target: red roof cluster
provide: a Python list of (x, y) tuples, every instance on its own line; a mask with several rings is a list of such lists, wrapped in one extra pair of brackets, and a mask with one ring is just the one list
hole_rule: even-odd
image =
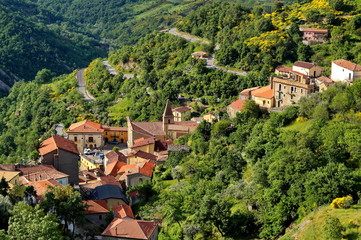
[(103, 129), (101, 124), (93, 122), (88, 120), (85, 120), (80, 122), (72, 124), (69, 128), (67, 132), (70, 133), (81, 133), (85, 132), (90, 133), (100, 133), (104, 132), (104, 129)]
[(173, 109), (174, 112), (178, 112), (181, 113), (186, 112), (191, 110), (191, 108), (186, 106), (183, 106), (179, 107)]
[(88, 206), (86, 210), (85, 209), (85, 214), (92, 214), (107, 213), (109, 212), (107, 204), (105, 200), (87, 200), (82, 202)]
[(246, 101), (246, 100), (237, 99), (237, 100), (233, 102), (229, 105), (229, 107), (234, 109), (236, 110), (240, 110), (238, 111), (242, 110), (243, 106)]
[(18, 169), (21, 173), (22, 177), (25, 178), (25, 183), (30, 182), (34, 182), (42, 180), (57, 179), (66, 178), (70, 176), (66, 174), (58, 171), (51, 165), (39, 165), (37, 166), (32, 166), (22, 167)]
[(117, 218), (135, 218), (132, 210), (130, 206), (125, 204), (119, 204), (121, 205), (114, 206), (113, 209), (114, 213)]
[(141, 138), (134, 140), (134, 144), (130, 147), (132, 148), (135, 148), (148, 145), (151, 144), (155, 144), (155, 140), (152, 136), (151, 138)]

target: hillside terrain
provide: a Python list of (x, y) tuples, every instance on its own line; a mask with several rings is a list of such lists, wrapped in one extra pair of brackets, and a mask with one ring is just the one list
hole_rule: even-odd
[[(134, 207), (135, 216), (161, 220), (159, 239), (175, 240), (182, 239), (313, 239), (324, 239), (321, 231), (317, 231), (328, 216), (337, 217), (343, 230), (337, 239), (358, 239), (361, 235), (358, 205), (345, 209), (332, 209), (327, 206), (337, 197), (353, 196), (354, 203), (359, 203), (361, 187), (361, 81), (356, 81), (350, 86), (340, 83), (302, 99), (298, 104), (277, 112), (265, 112), (253, 101), (247, 101), (234, 119), (230, 118), (224, 109), (246, 88), (267, 85), (275, 67), (282, 64), (288, 66), (298, 60), (315, 62), (325, 69), (324, 75), (329, 76), (331, 61), (341, 57), (361, 64), (361, 9), (359, 1), (317, 0), (300, 2), (283, 6), (276, 4), (267, 10), (258, 5), (251, 8), (236, 1), (106, 1), (67, 1), (34, 0), (25, 9), (9, 1), (2, 11), (15, 19), (3, 22), (10, 32), (18, 27), (24, 31), (19, 39), (29, 39), (35, 32), (53, 41), (45, 42), (39, 50), (50, 50), (42, 53), (22, 51), (29, 55), (28, 64), (36, 66), (31, 73), (23, 67), (23, 75), (15, 71), (14, 61), (4, 62), (4, 71), (30, 79), (36, 74), (35, 80), (30, 82), (16, 82), (8, 95), (0, 99), (0, 163), (28, 162), (37, 158), (39, 142), (54, 134), (54, 125), (61, 123), (67, 128), (71, 123), (87, 119), (111, 126), (125, 126), (127, 115), (134, 121), (157, 121), (161, 119), (165, 103), (169, 99), (174, 107), (187, 105), (193, 109), (186, 120), (214, 111), (220, 119), (212, 123), (202, 121), (196, 130), (177, 139), (176, 144), (189, 146), (191, 152), (171, 152), (165, 164), (157, 167), (151, 182), (145, 182), (131, 189), (145, 193), (145, 200)], [(86, 88), (96, 100), (87, 103), (77, 89), (76, 72), (55, 77), (49, 70), (35, 71), (45, 67), (34, 64), (39, 56), (47, 69), (57, 72), (44, 56), (51, 53), (50, 46), (59, 47), (59, 63), (64, 65), (81, 51), (76, 44), (68, 51), (61, 45), (49, 45), (58, 41), (58, 36), (51, 38), (54, 28), (62, 35), (61, 25), (67, 21), (71, 29), (85, 28), (78, 36), (89, 36), (82, 43), (92, 49), (89, 54), (75, 59), (69, 70), (83, 65), (85, 61), (95, 55), (85, 71)], [(311, 46), (303, 44), (299, 27), (324, 28), (328, 30), (327, 42)], [(206, 61), (192, 56), (193, 52), (207, 52), (216, 56), (217, 64), (240, 71), (245, 69), (248, 75), (242, 76), (207, 67)], [(199, 41), (189, 42), (166, 31), (174, 23), (179, 30), (207, 40), (210, 44)], [(118, 75), (111, 74), (104, 62), (102, 44), (109, 45), (113, 48), (107, 59)], [(17, 60), (15, 46), (22, 46), (20, 40), (7, 52), (2, 56)], [(36, 14), (25, 13), (31, 8), (44, 12)], [(72, 43), (73, 35), (63, 44)]]

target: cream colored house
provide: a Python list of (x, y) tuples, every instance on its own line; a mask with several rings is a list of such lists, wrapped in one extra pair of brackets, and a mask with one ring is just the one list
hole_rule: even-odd
[(306, 62), (300, 61), (298, 61), (294, 63), (292, 67), (292, 71), (290, 72), (293, 72), (299, 75), (304, 75), (308, 77), (315, 78), (321, 76), (323, 69), (323, 68), (313, 63)]
[(359, 65), (343, 59), (339, 59), (332, 62), (331, 77), (332, 80), (336, 82), (342, 82), (351, 83), (356, 80), (361, 79), (361, 65)]
[(91, 149), (100, 147), (104, 145), (103, 135), (104, 129), (103, 129), (101, 124), (86, 120), (80, 122), (72, 124), (69, 128), (67, 132), (68, 136), (68, 139), (74, 141), (77, 146), (79, 152), (82, 153), (85, 148), (91, 148)]
[(3, 177), (7, 183), (8, 183), (11, 188), (15, 185), (19, 184), (19, 179), (20, 171), (10, 171), (0, 170), (0, 181)]

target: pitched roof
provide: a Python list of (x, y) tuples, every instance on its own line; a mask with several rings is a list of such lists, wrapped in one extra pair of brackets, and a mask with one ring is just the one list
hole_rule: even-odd
[(117, 176), (118, 171), (120, 170), (122, 166), (126, 165), (126, 163), (124, 162), (119, 161), (115, 161), (115, 162), (108, 163), (108, 166), (107, 164), (105, 174), (108, 175)]
[(144, 162), (135, 164), (131, 164), (123, 166), (119, 171), (118, 173), (123, 173), (124, 176), (121, 177), (122, 180), (126, 175), (141, 174), (150, 177), (152, 177), (153, 171), (155, 167), (155, 165), (149, 162), (145, 161)]
[(361, 65), (359, 65), (355, 63), (342, 59), (338, 59), (340, 60), (334, 60), (333, 63), (339, 66), (347, 69), (351, 71), (361, 71)]
[(17, 166), (17, 164), (0, 164), (0, 168), (1, 170), (10, 171), (15, 171)]
[(129, 153), (127, 157), (131, 157), (135, 156), (148, 160), (154, 160), (154, 162), (157, 158), (157, 156), (153, 154), (145, 152), (141, 150), (136, 150), (138, 151), (134, 151), (130, 153)]
[(0, 181), (2, 178), (6, 178), (4, 179), (8, 182), (10, 181), (18, 175), (21, 173), (18, 171), (8, 171), (0, 170)]
[(79, 171), (79, 175), (78, 173), (79, 179), (79, 183), (90, 181), (93, 181), (102, 176), (106, 176), (103, 171), (99, 168), (96, 168), (92, 169)]
[(131, 219), (123, 218), (116, 218), (112, 220), (112, 221), (103, 232), (101, 235), (104, 236), (110, 236), (119, 238), (140, 239), (149, 239), (154, 231), (157, 229), (158, 225), (157, 223), (149, 221)]
[(129, 205), (123, 204), (119, 204), (121, 205), (114, 206), (113, 209), (115, 216), (119, 218), (127, 218), (125, 217), (131, 218), (135, 218), (131, 208)]
[(266, 98), (273, 98), (273, 90), (272, 90), (270, 85), (263, 87), (253, 92), (252, 91), (252, 95), (255, 97)]
[(246, 101), (246, 100), (237, 99), (237, 100), (233, 102), (229, 105), (229, 107), (234, 109), (236, 110), (240, 110), (238, 111), (242, 110), (243, 106)]
[(172, 112), (171, 103), (168, 98), (166, 104), (163, 115), (163, 117), (174, 117)]
[(44, 141), (40, 144), (39, 151), (42, 156), (54, 151), (55, 150), (60, 149), (79, 155), (79, 153), (76, 144), (71, 140), (61, 137), (57, 135), (51, 135), (53, 136), (49, 138)]
[(93, 190), (97, 187), (105, 185), (113, 185), (121, 189), (122, 189), (122, 185), (117, 181), (115, 177), (110, 175), (111, 176), (101, 176), (96, 179), (96, 181), (94, 181), (87, 183), (79, 185), (80, 187), (84, 192), (88, 192)]
[(134, 144), (129, 148), (135, 148), (148, 145), (151, 144), (155, 144), (155, 140), (152, 136), (151, 138), (142, 138), (134, 140)]
[(255, 90), (260, 88), (260, 86), (258, 86), (254, 87), (245, 89), (240, 92), (241, 95), (250, 95), (251, 92)]
[(333, 81), (329, 78), (325, 76), (321, 76), (317, 78), (319, 81), (326, 83), (333, 83)]
[(151, 137), (154, 136), (165, 136), (166, 134), (164, 130), (163, 129), (163, 123), (161, 122), (131, 122), (133, 130), (134, 131), (142, 133), (147, 135)]
[(155, 152), (166, 151), (168, 147), (169, 144), (173, 144), (173, 141), (168, 141), (156, 140), (155, 143), (154, 150)]
[(118, 151), (111, 150), (110, 152), (109, 150), (109, 152), (105, 154), (105, 156), (108, 160), (108, 164), (111, 163), (119, 161), (126, 163), (127, 163), (127, 161), (126, 156), (122, 153)]
[(70, 176), (66, 174), (56, 170), (52, 165), (37, 165), (39, 166), (34, 166), (22, 167), (18, 169), (21, 173), (22, 176), (28, 181), (33, 182), (43, 180), (56, 179), (54, 180), (68, 177)]
[(308, 62), (301, 61), (297, 61), (292, 65), (295, 66), (303, 68), (310, 69), (313, 67), (317, 66), (316, 64)]
[(83, 212), (86, 214), (92, 214), (107, 213), (109, 212), (107, 204), (105, 200), (87, 200), (82, 202), (87, 205), (88, 205), (88, 208)]
[(88, 120), (85, 120), (80, 122), (72, 124), (69, 128), (67, 132), (70, 133), (100, 133), (104, 132), (104, 129), (103, 129), (101, 124), (93, 122)]
[(283, 66), (281, 65), (282, 66), (277, 66), (275, 70), (278, 70), (280, 72), (288, 72), (292, 70), (292, 67)]
[(172, 110), (172, 111), (179, 112), (181, 113), (186, 112), (191, 110), (191, 108), (186, 106), (180, 106), (182, 107), (177, 107)]
[(323, 29), (309, 28), (300, 28), (299, 30), (302, 32), (312, 32), (316, 33), (327, 34), (328, 32), (328, 30), (327, 29)]
[(198, 51), (193, 53), (192, 54), (192, 55), (201, 56), (207, 55), (207, 52), (202, 51)]
[(92, 191), (91, 198), (93, 200), (103, 200), (112, 198), (113, 199), (120, 199), (127, 203), (128, 201), (124, 193), (121, 188), (115, 185), (107, 184), (105, 185), (98, 186)]
[(103, 125), (102, 124), (102, 129), (103, 127), (104, 131), (126, 131), (129, 129), (126, 127), (111, 127)]
[(46, 180), (42, 180), (34, 182), (30, 182), (25, 185), (33, 186), (38, 196), (41, 200), (41, 198), (49, 189), (49, 187), (52, 187), (57, 186), (62, 187), (62, 185), (60, 183), (53, 179), (50, 179)]

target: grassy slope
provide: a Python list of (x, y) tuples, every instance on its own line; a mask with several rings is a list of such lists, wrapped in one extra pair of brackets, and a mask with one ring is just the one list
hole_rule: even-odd
[(328, 206), (323, 206), (318, 210), (308, 215), (304, 218), (292, 229), (287, 232), (280, 240), (287, 240), (291, 239), (300, 240), (307, 240), (311, 239), (318, 240), (323, 240), (322, 228), (325, 221), (326, 216), (330, 216), (337, 217), (345, 228), (345, 230), (343, 233), (343, 238), (352, 240), (356, 239), (360, 239), (361, 235), (361, 210), (360, 212), (361, 206), (357, 205), (349, 209), (333, 209)]

